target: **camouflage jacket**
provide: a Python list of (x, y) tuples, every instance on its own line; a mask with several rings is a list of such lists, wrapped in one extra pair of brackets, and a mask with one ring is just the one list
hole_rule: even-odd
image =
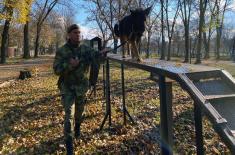
[[(83, 83), (88, 83), (90, 65), (93, 63), (94, 64), (99, 64), (101, 58), (98, 51), (95, 50), (85, 45), (80, 45), (76, 48), (73, 47), (70, 43), (66, 43), (66, 44), (57, 50), (53, 66), (54, 71), (56, 75), (59, 75), (58, 85), (59, 89), (62, 83), (63, 84), (68, 87), (74, 86), (78, 86)], [(76, 68), (71, 66), (69, 63), (69, 58), (76, 58), (79, 60), (79, 64)], [(84, 84), (87, 85), (89, 84)]]

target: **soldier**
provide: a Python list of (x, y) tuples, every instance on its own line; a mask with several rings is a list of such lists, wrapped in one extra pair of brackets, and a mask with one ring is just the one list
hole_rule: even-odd
[(59, 48), (56, 54), (53, 66), (54, 71), (56, 75), (59, 75), (58, 85), (62, 98), (61, 98), (65, 113), (64, 124), (64, 134), (67, 154), (73, 154), (73, 137), (78, 138), (80, 135), (80, 127), (82, 120), (82, 114), (84, 110), (84, 102), (87, 91), (88, 91), (89, 83), (88, 77), (89, 67), (91, 63), (99, 63), (106, 53), (103, 51), (99, 53), (93, 49), (84, 45), (79, 45), (80, 39), (80, 29), (78, 25), (74, 24), (69, 26), (67, 30), (68, 35), (68, 39), (66, 44)]

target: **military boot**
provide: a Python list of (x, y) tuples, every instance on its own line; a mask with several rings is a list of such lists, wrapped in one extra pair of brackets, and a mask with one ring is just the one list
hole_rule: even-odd
[(73, 155), (73, 141), (71, 137), (65, 140), (66, 146), (67, 155)]

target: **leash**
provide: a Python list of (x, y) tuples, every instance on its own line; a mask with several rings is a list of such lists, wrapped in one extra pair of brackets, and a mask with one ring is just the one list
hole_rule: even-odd
[[(101, 54), (105, 54), (106, 56), (106, 54), (116, 50), (117, 49), (125, 45), (128, 41), (127, 39), (126, 41), (125, 41), (113, 49), (109, 50), (108, 50)], [(84, 101), (84, 104), (86, 104), (88, 100), (88, 98), (90, 98), (94, 92), (95, 87), (93, 87), (90, 92), (89, 95), (88, 94)]]
[(113, 49), (105, 51), (104, 54), (106, 54), (116, 50), (121, 47), (125, 45), (128, 41), (127, 39), (126, 41), (125, 41)]

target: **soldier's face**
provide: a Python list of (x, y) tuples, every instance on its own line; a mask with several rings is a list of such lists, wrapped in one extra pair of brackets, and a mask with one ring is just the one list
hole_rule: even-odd
[(78, 44), (80, 40), (80, 30), (79, 29), (75, 29), (71, 31), (68, 36), (69, 36), (70, 41), (75, 44)]

